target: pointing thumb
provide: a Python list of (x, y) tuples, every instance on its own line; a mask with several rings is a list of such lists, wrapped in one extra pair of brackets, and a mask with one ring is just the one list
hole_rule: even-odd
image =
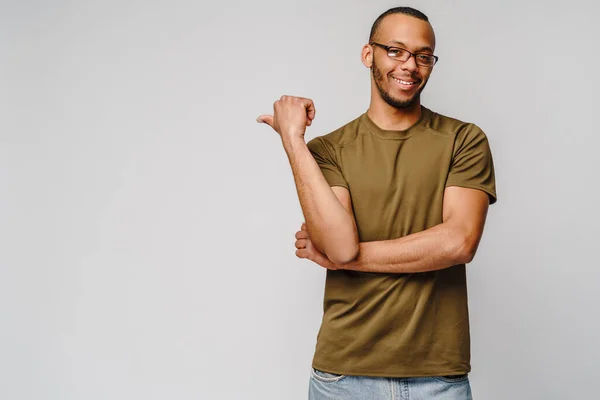
[(273, 128), (274, 128), (273, 123), (273, 116), (271, 115), (262, 115), (257, 118), (257, 122), (267, 124)]

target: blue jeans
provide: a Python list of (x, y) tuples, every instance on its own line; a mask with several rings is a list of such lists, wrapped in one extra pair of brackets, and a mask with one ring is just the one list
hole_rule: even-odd
[(313, 368), (311, 374), (309, 389), (309, 400), (436, 400), (472, 400), (471, 390), (469, 382), (468, 375), (456, 377), (445, 377), (441, 376), (433, 377), (399, 378), (384, 378), (338, 375), (320, 371)]

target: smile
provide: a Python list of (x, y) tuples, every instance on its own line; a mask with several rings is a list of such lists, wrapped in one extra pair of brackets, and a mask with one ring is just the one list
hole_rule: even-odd
[(395, 81), (403, 85), (414, 85), (418, 83), (418, 81), (407, 81), (395, 78), (393, 78)]

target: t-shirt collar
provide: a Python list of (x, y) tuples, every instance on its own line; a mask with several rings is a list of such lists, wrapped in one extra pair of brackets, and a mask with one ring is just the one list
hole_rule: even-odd
[(410, 137), (422, 127), (429, 119), (431, 115), (431, 111), (425, 107), (421, 105), (421, 114), (417, 122), (409, 128), (405, 130), (385, 130), (376, 125), (368, 116), (366, 111), (361, 117), (361, 122), (370, 132), (384, 139), (405, 139)]

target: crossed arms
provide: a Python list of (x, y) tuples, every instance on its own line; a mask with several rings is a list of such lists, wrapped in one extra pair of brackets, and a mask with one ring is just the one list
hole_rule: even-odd
[[(304, 225), (296, 234), (296, 255), (300, 258), (306, 258), (328, 269), (343, 269), (367, 272), (392, 273), (411, 273), (433, 271), (468, 262), (473, 259), (482, 235), (490, 199), (487, 194), (479, 190), (452, 186), (445, 188), (443, 206), (443, 222), (429, 229), (397, 239), (359, 243), (359, 252), (357, 258), (345, 264), (335, 263), (312, 245), (312, 238)], [(347, 201), (344, 206), (351, 211), (351, 204)], [(346, 188), (335, 188), (341, 190), (348, 192)], [(340, 203), (345, 202), (344, 198), (340, 197)]]
[(356, 224), (353, 214), (350, 193), (346, 188), (329, 186), (307, 146), (304, 137), (306, 126), (310, 126), (315, 114), (314, 104), (311, 100), (297, 97), (284, 96), (274, 104), (274, 115), (262, 115), (256, 121), (270, 125), (280, 136), (291, 166), (301, 206), (306, 222), (296, 234), (296, 256), (310, 260), (328, 269), (344, 269), (367, 272), (392, 273), (410, 273), (437, 270), (468, 262), (473, 259), (482, 235), (489, 204), (489, 197), (484, 191), (454, 186), (447, 187), (444, 192), (442, 223), (426, 230), (397, 239), (359, 243)]

